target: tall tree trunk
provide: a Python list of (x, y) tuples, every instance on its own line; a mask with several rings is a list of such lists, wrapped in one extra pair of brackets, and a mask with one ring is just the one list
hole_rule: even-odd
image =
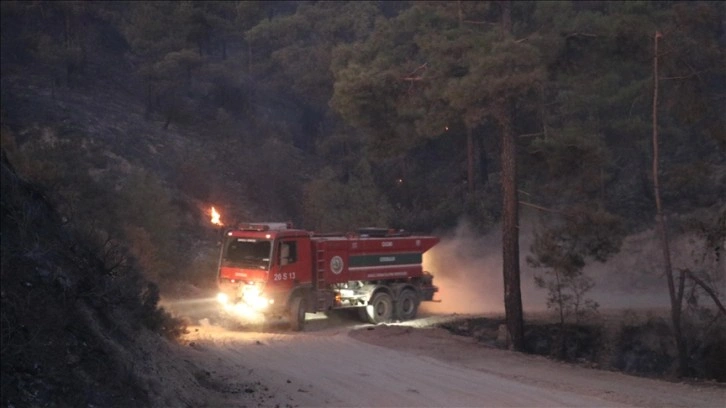
[(248, 74), (252, 75), (251, 74), (252, 56), (252, 50), (251, 43), (249, 42), (247, 43), (248, 47), (248, 54), (247, 59), (248, 57)]
[(466, 126), (467, 153), (467, 180), (468, 192), (470, 197), (474, 194), (475, 188), (475, 170), (474, 147), (473, 132), (470, 126)]
[(481, 137), (475, 139), (475, 153), (478, 160), (478, 165), (476, 169), (477, 173), (477, 178), (481, 178), (481, 185), (488, 185), (489, 179), (489, 166), (487, 152), (483, 146), (483, 142)]
[[(501, 179), (503, 202), (502, 227), (503, 271), (505, 311), (508, 335), (511, 341), (509, 348), (518, 351), (524, 351), (524, 335), (523, 312), (521, 297), (519, 251), (518, 200), (516, 154), (516, 146), (514, 133), (512, 127), (512, 102), (506, 98), (499, 102), (498, 110), (495, 114), (501, 133), (501, 163), (502, 168)], [(501, 17), (501, 31), (503, 37), (511, 34), (511, 0), (504, 0), (500, 2), (502, 12)]]
[(502, 31), (505, 33), (510, 33), (512, 24), (511, 15), (511, 0), (503, 0), (500, 2), (502, 10), (502, 16), (501, 21)]
[(510, 349), (520, 351), (524, 350), (524, 341), (523, 314), (520, 284), (519, 244), (517, 175), (516, 160), (516, 144), (511, 122), (511, 104), (507, 100), (498, 115), (498, 120), (501, 130), (502, 141), (501, 154), (502, 171), (501, 176), (503, 203), (502, 227), (503, 265), (504, 297), (506, 319), (508, 333), (511, 340)]
[[(474, 171), (474, 144), (471, 126), (464, 121), (466, 128), (466, 135), (467, 149), (466, 153), (467, 161), (467, 192), (470, 198), (472, 197), (475, 190), (474, 177), (475, 172)], [(461, 0), (457, 1), (458, 9), (458, 23), (460, 30), (463, 26), (463, 10)]]
[(458, 9), (458, 24), (459, 28), (462, 28), (463, 26), (463, 11), (462, 4), (461, 0), (459, 0), (457, 1)]
[(146, 107), (144, 115), (145, 119), (148, 119), (151, 115), (153, 109), (153, 105), (152, 86), (150, 80), (147, 86), (146, 93), (147, 98), (146, 99)]
[(672, 268), (666, 222), (663, 213), (660, 192), (658, 163), (659, 159), (658, 126), (657, 113), (659, 82), (658, 59), (658, 42), (662, 35), (657, 31), (654, 36), (654, 52), (653, 75), (654, 81), (652, 112), (652, 129), (653, 161), (652, 165), (654, 194), (656, 206), (656, 220), (661, 242), (665, 270), (668, 286), (671, 305), (671, 315), (678, 356), (677, 376), (684, 376), (687, 372), (687, 351), (682, 332), (681, 318), (684, 278), (680, 278), (678, 289), (676, 287)]

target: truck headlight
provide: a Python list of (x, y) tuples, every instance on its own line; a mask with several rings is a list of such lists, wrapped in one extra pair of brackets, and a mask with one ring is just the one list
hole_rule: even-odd
[(268, 307), (269, 303), (268, 299), (264, 296), (257, 292), (250, 292), (245, 294), (245, 302), (257, 310), (262, 310)]
[(256, 286), (250, 285), (243, 288), (243, 298), (245, 302), (255, 310), (263, 310), (267, 308), (271, 302), (260, 292), (260, 288)]
[(216, 297), (218, 302), (224, 305), (227, 305), (229, 302), (229, 298), (227, 294), (219, 292)]

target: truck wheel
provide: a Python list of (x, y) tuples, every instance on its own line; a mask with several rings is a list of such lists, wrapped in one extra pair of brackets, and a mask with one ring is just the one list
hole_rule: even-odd
[(399, 320), (404, 321), (414, 319), (417, 313), (417, 310), (419, 305), (419, 301), (418, 297), (414, 291), (407, 289), (402, 292), (399, 296), (398, 301), (396, 303), (396, 316)]
[(293, 331), (301, 331), (304, 329), (306, 308), (305, 301), (302, 296), (296, 296), (292, 301), (290, 307), (290, 326)]
[(393, 313), (393, 302), (391, 296), (385, 292), (379, 292), (373, 296), (369, 303), (365, 308), (368, 321), (371, 323), (375, 324), (387, 322), (391, 320)]

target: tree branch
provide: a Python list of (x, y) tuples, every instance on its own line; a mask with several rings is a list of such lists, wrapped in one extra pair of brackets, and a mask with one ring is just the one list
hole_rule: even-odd
[(691, 74), (682, 76), (666, 77), (660, 77), (659, 80), (669, 80), (684, 79), (688, 79), (695, 76), (700, 76), (701, 73), (708, 72), (708, 70), (701, 70), (703, 71), (693, 72)]
[(481, 25), (497, 25), (500, 23), (496, 23), (484, 21), (466, 20), (461, 21), (464, 23), (470, 24)]
[(575, 33), (570, 33), (565, 36), (566, 40), (567, 39), (575, 37), (586, 37), (595, 38), (599, 37), (598, 35), (589, 33), (573, 32)]
[[(427, 66), (427, 62), (421, 65), (407, 75), (406, 77), (402, 78), (402, 80), (407, 81), (420, 81), (424, 79), (424, 74), (426, 70)], [(423, 70), (424, 72), (423, 74), (417, 75), (418, 72)]]
[(543, 132), (532, 133), (526, 134), (522, 134), (517, 137), (523, 138), (528, 137), (533, 137), (540, 136), (545, 134), (544, 130)]
[(529, 207), (534, 208), (541, 211), (559, 214), (565, 215), (569, 215), (561, 211), (548, 208), (544, 207), (531, 203), (519, 200), (519, 204), (522, 205)]
[(691, 279), (697, 284), (703, 288), (710, 296), (714, 302), (721, 312), (722, 314), (726, 315), (726, 309), (719, 299), (715, 291), (705, 282), (701, 279), (696, 276), (689, 269), (685, 269), (681, 271), (683, 274)]

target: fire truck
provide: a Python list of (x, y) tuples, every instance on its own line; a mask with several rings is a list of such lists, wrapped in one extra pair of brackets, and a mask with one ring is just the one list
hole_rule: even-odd
[(375, 324), (396, 320), (409, 320), (415, 318), (421, 301), (432, 301), (438, 289), (433, 283), (433, 276), (422, 268), (422, 255), (440, 241), (437, 237), (414, 235), (402, 231), (379, 228), (363, 228), (354, 233), (338, 234), (321, 234), (293, 228), (291, 223), (245, 223), (225, 231), (218, 266), (217, 282), (220, 292), (216, 298), (228, 309), (243, 315), (250, 312), (266, 317), (287, 317), (293, 330), (299, 331), (304, 329), (306, 313), (315, 313), (347, 308), (357, 308), (361, 317), (368, 322)]

